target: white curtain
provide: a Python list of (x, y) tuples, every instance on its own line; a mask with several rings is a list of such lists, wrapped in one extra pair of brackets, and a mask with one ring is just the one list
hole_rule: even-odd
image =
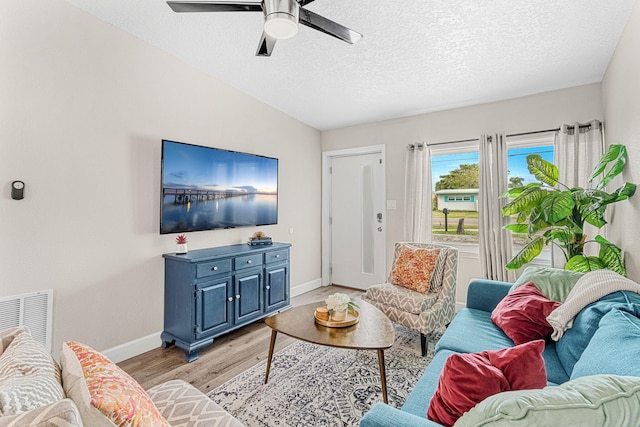
[[(604, 153), (604, 146), (601, 122), (595, 120), (585, 124), (576, 123), (572, 125), (562, 124), (555, 137), (555, 163), (559, 170), (559, 181), (571, 188), (577, 186), (585, 188), (590, 187), (588, 179), (593, 169)], [(552, 246), (553, 267), (563, 268), (566, 261), (560, 249)], [(588, 239), (592, 239), (598, 233), (598, 229), (589, 224), (585, 224), (585, 233)], [(592, 255), (589, 250), (597, 250), (596, 245), (587, 245), (585, 253)], [(606, 234), (605, 227), (599, 233)]]
[(510, 233), (502, 227), (509, 223), (509, 218), (502, 215), (501, 208), (507, 201), (499, 197), (507, 188), (507, 171), (506, 139), (503, 134), (490, 136), (482, 135), (480, 139), (479, 152), (480, 170), (479, 221), (479, 244), (481, 268), (482, 275), (488, 279), (515, 282), (515, 272), (504, 267), (512, 257), (512, 243)]
[(431, 199), (432, 195), (431, 188), (431, 172), (429, 150), (427, 144), (412, 144), (407, 147), (405, 163), (405, 206), (404, 237), (405, 241), (427, 243), (431, 242)]

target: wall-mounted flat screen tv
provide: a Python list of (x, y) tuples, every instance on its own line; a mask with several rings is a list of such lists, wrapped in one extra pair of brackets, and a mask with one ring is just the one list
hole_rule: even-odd
[(160, 224), (160, 234), (276, 224), (278, 209), (278, 159), (239, 152), (163, 140), (162, 145), (161, 178), (162, 184)]

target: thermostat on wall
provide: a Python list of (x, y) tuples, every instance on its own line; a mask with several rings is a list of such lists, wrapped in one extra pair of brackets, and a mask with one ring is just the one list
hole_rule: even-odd
[(11, 195), (12, 199), (16, 200), (20, 200), (24, 198), (24, 189), (25, 185), (23, 181), (22, 181), (17, 180), (12, 182), (11, 191)]

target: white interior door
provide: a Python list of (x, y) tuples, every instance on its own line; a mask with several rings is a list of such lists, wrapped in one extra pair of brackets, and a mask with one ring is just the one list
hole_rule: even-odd
[(385, 239), (384, 239), (386, 215), (384, 211), (384, 172), (381, 153), (331, 157), (330, 175), (331, 179), (330, 199), (331, 257), (331, 283), (361, 289), (365, 289), (374, 284), (385, 282)]

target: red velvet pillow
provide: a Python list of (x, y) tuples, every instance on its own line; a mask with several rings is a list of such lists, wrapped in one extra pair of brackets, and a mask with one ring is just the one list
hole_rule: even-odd
[(552, 333), (553, 329), (545, 318), (562, 303), (548, 299), (531, 281), (511, 292), (496, 306), (491, 315), (491, 319), (516, 345), (538, 339), (544, 339)]
[(504, 391), (534, 389), (540, 389), (546, 387), (547, 379), (544, 361), (542, 355), (545, 345), (543, 340), (536, 340), (515, 347), (499, 350), (476, 353), (464, 353), (451, 355), (446, 361), (440, 376), (439, 382), (428, 409), (427, 417), (431, 420), (447, 426), (452, 426), (457, 420), (461, 416), (487, 397)]

